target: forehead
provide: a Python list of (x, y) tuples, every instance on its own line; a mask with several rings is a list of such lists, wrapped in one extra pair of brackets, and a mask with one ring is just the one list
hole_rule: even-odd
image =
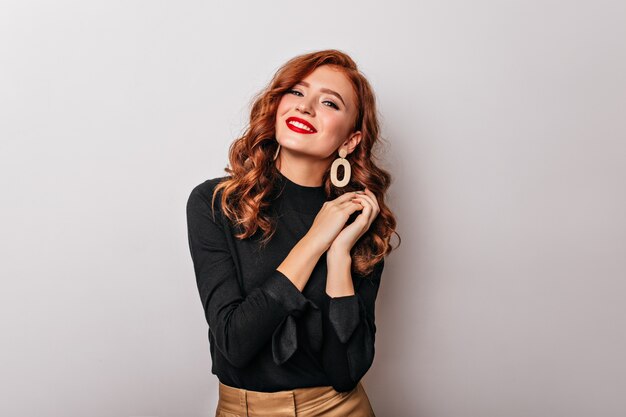
[(309, 83), (312, 89), (316, 89), (327, 88), (335, 91), (341, 95), (349, 107), (354, 108), (356, 100), (352, 84), (343, 72), (328, 65), (323, 65), (319, 67), (302, 79)]

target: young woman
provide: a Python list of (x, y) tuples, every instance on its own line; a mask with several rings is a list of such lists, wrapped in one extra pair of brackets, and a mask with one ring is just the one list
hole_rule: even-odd
[(391, 182), (390, 174), (376, 165), (372, 151), (380, 136), (374, 95), (370, 85), (349, 56), (339, 50), (324, 50), (297, 56), (284, 64), (252, 105), (249, 127), (230, 147), (228, 175), (207, 180), (193, 188), (187, 203), (188, 236), (197, 284), (208, 325), (212, 370), (219, 380), (219, 397), (216, 416), (375, 416), (361, 381), (373, 362), (375, 337), (375, 304), (386, 255), (392, 250), (389, 241), (397, 225), (393, 214), (385, 204), (385, 193)]

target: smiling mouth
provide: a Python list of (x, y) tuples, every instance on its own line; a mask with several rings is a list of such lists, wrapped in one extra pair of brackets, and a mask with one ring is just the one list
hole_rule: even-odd
[(316, 133), (316, 130), (309, 125), (301, 122), (298, 120), (294, 118), (288, 118), (286, 122), (288, 128), (298, 133), (309, 134)]

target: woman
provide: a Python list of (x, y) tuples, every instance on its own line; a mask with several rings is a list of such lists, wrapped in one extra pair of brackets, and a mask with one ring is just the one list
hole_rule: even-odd
[(219, 380), (219, 397), (216, 416), (375, 416), (360, 380), (373, 363), (376, 326), (374, 308), (386, 256), (391, 250), (390, 235), (395, 232), (396, 220), (383, 200), (390, 183), (390, 174), (375, 165), (371, 149), (380, 138), (373, 90), (352, 59), (340, 50), (324, 50), (295, 57), (282, 66), (253, 104), (248, 130), (230, 146), (228, 176), (206, 180), (194, 188), (187, 203), (188, 238), (199, 292), (208, 325), (212, 370)]

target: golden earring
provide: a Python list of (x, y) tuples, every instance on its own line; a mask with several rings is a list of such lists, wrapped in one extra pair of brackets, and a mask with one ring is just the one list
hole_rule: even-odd
[(277, 149), (273, 158), (273, 160), (276, 160), (278, 156), (281, 146), (279, 143)]
[[(344, 148), (339, 148), (339, 157), (333, 161), (331, 168), (330, 175), (331, 180), (332, 184), (338, 187), (342, 187), (348, 184), (351, 176), (351, 167), (349, 162), (345, 158), (347, 155), (347, 150)], [(337, 175), (337, 170), (340, 165), (343, 165), (344, 169), (344, 174), (342, 180), (338, 180)]]

